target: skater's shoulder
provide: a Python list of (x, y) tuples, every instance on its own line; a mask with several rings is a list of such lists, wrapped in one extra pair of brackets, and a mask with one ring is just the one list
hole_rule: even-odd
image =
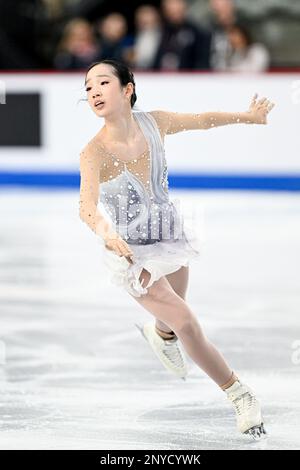
[(158, 109), (154, 110), (148, 111), (148, 115), (149, 113), (159, 124), (164, 122), (163, 121), (167, 118), (168, 113), (166, 110)]
[(155, 109), (157, 110), (152, 110), (147, 113), (152, 116), (154, 119), (160, 132), (162, 137), (164, 137), (166, 133), (168, 126), (168, 111), (160, 109)]
[(81, 149), (80, 154), (80, 159), (83, 160), (91, 160), (100, 162), (104, 156), (104, 150), (99, 141), (95, 136)]

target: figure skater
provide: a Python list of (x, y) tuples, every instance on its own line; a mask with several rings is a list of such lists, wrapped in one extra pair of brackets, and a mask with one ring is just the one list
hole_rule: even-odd
[[(266, 434), (259, 401), (251, 388), (240, 379), (227, 363), (222, 355), (205, 335), (196, 315), (185, 301), (189, 274), (189, 261), (199, 255), (199, 250), (194, 236), (184, 224), (181, 213), (169, 198), (167, 166), (164, 149), (164, 136), (187, 130), (210, 129), (217, 126), (240, 123), (251, 124), (267, 124), (267, 115), (274, 106), (267, 98), (258, 99), (258, 94), (254, 96), (247, 112), (224, 112), (182, 113), (157, 110), (146, 112), (133, 110), (137, 98), (133, 73), (124, 63), (111, 59), (107, 59), (91, 64), (85, 74), (85, 84), (88, 103), (97, 117), (104, 118), (105, 124), (80, 152), (80, 217), (95, 233), (102, 248), (103, 260), (113, 284), (124, 288), (142, 307), (155, 317), (155, 323), (148, 322), (140, 329), (164, 367), (185, 380), (187, 369), (186, 359), (178, 343), (179, 339), (188, 355), (227, 395), (235, 410), (238, 430), (258, 439)], [(98, 210), (99, 195), (105, 211)]]

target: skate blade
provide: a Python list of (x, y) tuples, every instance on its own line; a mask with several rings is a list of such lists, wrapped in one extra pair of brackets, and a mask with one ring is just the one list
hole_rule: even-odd
[(252, 440), (258, 441), (262, 439), (267, 437), (267, 433), (264, 427), (263, 423), (260, 424), (262, 425), (254, 426), (245, 432), (244, 434), (251, 436), (254, 439)]
[[(136, 323), (135, 324), (135, 325), (139, 331), (140, 331), (144, 338), (148, 343), (149, 345), (149, 342), (147, 338), (144, 333), (143, 328), (142, 326)], [(184, 381), (186, 381), (186, 377), (182, 377), (176, 376), (179, 378), (183, 380)], [(170, 373), (171, 371), (164, 366)], [(175, 375), (175, 376), (177, 375), (173, 374), (171, 375)], [(161, 359), (159, 358), (158, 358), (159, 360)]]
[(135, 324), (135, 325), (141, 333), (145, 339), (147, 341), (148, 341), (144, 333), (143, 328), (142, 326), (136, 323)]

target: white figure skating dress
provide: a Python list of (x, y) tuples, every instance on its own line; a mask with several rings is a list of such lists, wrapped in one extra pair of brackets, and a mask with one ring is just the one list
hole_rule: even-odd
[[(191, 260), (199, 256), (201, 247), (200, 238), (190, 217), (185, 216), (185, 210), (179, 207), (180, 201), (173, 202), (169, 197), (168, 182), (168, 173), (163, 138), (163, 130), (169, 129), (165, 121), (178, 113), (163, 111), (154, 111), (150, 112), (138, 111), (133, 111), (133, 115), (137, 122), (148, 144), (147, 150), (138, 158), (125, 162), (107, 150), (101, 142), (94, 138), (88, 145), (97, 156), (94, 165), (99, 162), (99, 196), (98, 203), (102, 204), (101, 213), (105, 214), (115, 230), (128, 244), (134, 255), (132, 265), (125, 257), (121, 257), (105, 247), (104, 240), (99, 235), (98, 239), (102, 247), (102, 258), (111, 282), (119, 286), (123, 286), (128, 292), (137, 297), (146, 293), (149, 287), (162, 276), (177, 271), (182, 266), (187, 266)], [(151, 275), (147, 287), (142, 285), (139, 278), (144, 267)], [(195, 124), (196, 114), (177, 114), (181, 116), (186, 116), (188, 120), (187, 125), (192, 121), (194, 127), (189, 128), (197, 128)], [(181, 120), (179, 128), (173, 121), (173, 132), (184, 130), (185, 123)]]

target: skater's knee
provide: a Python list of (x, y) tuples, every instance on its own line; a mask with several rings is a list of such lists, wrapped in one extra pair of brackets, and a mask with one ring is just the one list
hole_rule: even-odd
[(177, 333), (179, 333), (187, 335), (190, 337), (197, 331), (199, 331), (199, 325), (193, 313), (193, 311), (192, 313), (188, 307), (185, 311), (181, 312), (181, 314), (176, 317), (176, 329)]
[(168, 284), (166, 280), (164, 282), (154, 283), (148, 290), (148, 294), (152, 301), (160, 305), (164, 311), (172, 312), (172, 323), (177, 325), (177, 329), (188, 328), (188, 326), (194, 324), (195, 318), (194, 314), (184, 300), (178, 296)]
[(166, 291), (162, 292), (159, 298), (160, 300), (165, 306), (168, 310), (172, 312), (172, 317), (171, 319), (173, 328), (178, 332), (190, 332), (194, 331), (197, 325), (197, 319), (195, 315), (186, 302), (171, 290), (166, 289)]

